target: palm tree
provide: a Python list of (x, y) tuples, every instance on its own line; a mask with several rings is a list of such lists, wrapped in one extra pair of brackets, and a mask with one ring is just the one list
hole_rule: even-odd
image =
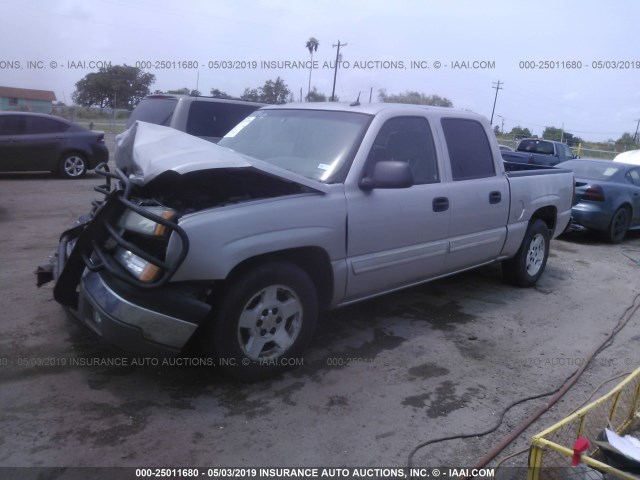
[(311, 77), (313, 66), (313, 51), (317, 51), (319, 44), (318, 40), (314, 37), (310, 37), (308, 41), (306, 43), (306, 47), (309, 51), (311, 56), (311, 61), (309, 78), (308, 89), (308, 94), (310, 93), (311, 89)]

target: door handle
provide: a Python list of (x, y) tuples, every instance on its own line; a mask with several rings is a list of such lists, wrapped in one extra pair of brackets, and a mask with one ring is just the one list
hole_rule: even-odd
[(436, 212), (440, 212), (448, 210), (449, 206), (449, 201), (447, 197), (438, 197), (434, 198), (432, 203), (433, 211)]
[(501, 202), (501, 192), (497, 191), (492, 191), (494, 192), (490, 192), (489, 196), (489, 200), (490, 204), (496, 204)]

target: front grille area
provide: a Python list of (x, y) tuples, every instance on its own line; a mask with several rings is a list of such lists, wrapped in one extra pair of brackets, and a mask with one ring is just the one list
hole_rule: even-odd
[[(117, 169), (112, 173), (106, 164), (100, 164), (95, 171), (107, 179), (107, 183), (95, 189), (106, 196), (104, 201), (96, 202), (91, 221), (92, 226), (91, 230), (93, 233), (89, 247), (80, 252), (86, 266), (91, 271), (107, 270), (110, 274), (130, 284), (145, 288), (154, 288), (165, 284), (171, 277), (184, 260), (188, 251), (188, 238), (185, 232), (175, 221), (166, 219), (147, 210), (141, 201), (131, 197), (133, 188), (129, 179), (124, 173)], [(128, 210), (166, 228), (166, 234), (161, 236), (150, 236), (124, 228), (118, 222)], [(128, 252), (158, 268), (153, 278), (142, 281), (122, 266), (114, 257), (123, 250)], [(181, 246), (178, 255), (170, 262), (166, 261), (167, 246), (172, 235), (177, 235)], [(111, 179), (115, 179), (119, 183), (112, 188)]]

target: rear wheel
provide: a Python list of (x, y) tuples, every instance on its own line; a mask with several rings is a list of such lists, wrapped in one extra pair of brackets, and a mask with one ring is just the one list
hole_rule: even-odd
[(83, 177), (87, 171), (87, 162), (83, 155), (73, 152), (75, 153), (67, 153), (61, 158), (59, 166), (59, 173), (63, 178), (74, 179)]
[(545, 269), (549, 251), (550, 234), (547, 226), (540, 218), (532, 221), (529, 225), (522, 243), (516, 255), (511, 259), (504, 261), (502, 265), (504, 278), (509, 283), (522, 287), (529, 287), (534, 285), (538, 281)]
[(624, 207), (620, 207), (614, 214), (608, 229), (605, 233), (606, 239), (610, 242), (616, 244), (622, 242), (630, 225), (630, 213), (628, 209)]
[(226, 373), (236, 378), (249, 381), (270, 377), (301, 363), (301, 355), (313, 334), (318, 314), (318, 300), (314, 283), (306, 272), (293, 264), (277, 262), (265, 264), (250, 271), (230, 283), (218, 309), (215, 321), (205, 339), (205, 350), (211, 353)]

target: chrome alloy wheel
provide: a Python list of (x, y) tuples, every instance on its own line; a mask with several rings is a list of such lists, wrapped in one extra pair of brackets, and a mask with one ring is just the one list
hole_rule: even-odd
[(271, 285), (254, 294), (243, 308), (238, 323), (238, 341), (243, 352), (249, 359), (263, 361), (272, 360), (282, 355), (293, 345), (301, 330), (303, 318), (303, 306), (295, 292), (289, 288), (281, 285)]
[(536, 234), (532, 239), (529, 246), (526, 258), (526, 267), (527, 273), (531, 276), (535, 276), (539, 271), (545, 259), (546, 247), (545, 238), (540, 234)]
[(70, 177), (77, 177), (82, 176), (85, 172), (85, 162), (83, 158), (77, 155), (71, 155), (66, 157), (63, 163), (63, 169), (65, 174)]

